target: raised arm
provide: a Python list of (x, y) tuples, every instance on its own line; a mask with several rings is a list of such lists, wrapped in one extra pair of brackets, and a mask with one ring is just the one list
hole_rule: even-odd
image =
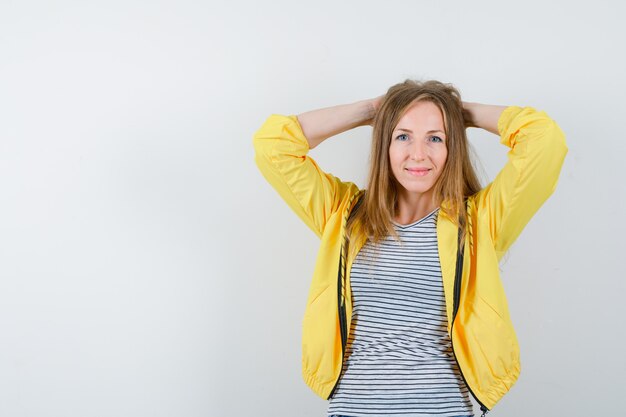
[(298, 115), (297, 119), (309, 144), (309, 149), (313, 149), (326, 139), (356, 127), (370, 124), (375, 114), (380, 98), (359, 101), (354, 103), (346, 104), (309, 111)]
[(272, 114), (254, 135), (255, 161), (262, 174), (292, 209), (317, 235), (321, 236), (328, 222), (348, 204), (350, 200), (359, 190), (353, 182), (345, 182), (321, 169), (313, 158), (308, 155), (310, 149), (316, 146), (327, 138), (355, 127), (370, 124), (380, 100), (373, 99), (306, 112), (298, 116)]
[(466, 124), (470, 127), (475, 127), (484, 129), (499, 136), (498, 127), (498, 121), (502, 113), (508, 106), (493, 105), (468, 102), (463, 102), (463, 106), (465, 113)]
[(529, 107), (480, 105), (476, 103), (464, 103), (464, 108), (473, 120), (467, 122), (468, 126), (479, 127), (500, 135), (500, 142), (509, 148), (508, 161), (493, 181), (477, 194), (475, 199), (479, 215), (484, 216), (489, 225), (492, 239), (499, 259), (504, 254), (519, 235), (530, 219), (553, 192), (556, 186), (563, 162), (568, 150), (563, 133), (559, 127), (545, 112)]

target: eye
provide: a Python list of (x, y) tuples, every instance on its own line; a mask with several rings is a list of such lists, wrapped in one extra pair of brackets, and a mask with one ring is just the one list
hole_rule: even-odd
[(441, 137), (437, 136), (434, 136), (430, 137), (430, 140), (437, 143), (443, 143), (443, 139)]
[(408, 140), (408, 135), (404, 134), (401, 134), (396, 137), (396, 140), (404, 141), (405, 139)]

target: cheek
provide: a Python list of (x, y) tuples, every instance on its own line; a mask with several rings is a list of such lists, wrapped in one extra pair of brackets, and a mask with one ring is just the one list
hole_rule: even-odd
[(444, 149), (441, 153), (439, 157), (439, 163), (442, 170), (447, 161), (447, 158), (448, 154), (447, 149)]

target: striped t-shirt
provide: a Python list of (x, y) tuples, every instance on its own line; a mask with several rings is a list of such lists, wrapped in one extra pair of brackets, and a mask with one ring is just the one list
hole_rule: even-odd
[(350, 276), (353, 301), (353, 314), (342, 373), (338, 386), (329, 404), (328, 415), (363, 416), (434, 416), (447, 417), (472, 415), (472, 407), (467, 388), (461, 376), (452, 351), (450, 338), (447, 332), (447, 319), (437, 243), (436, 224), (438, 208), (421, 220), (408, 225), (393, 224), (403, 245), (390, 236), (375, 246), (368, 241), (359, 252), (352, 266)]

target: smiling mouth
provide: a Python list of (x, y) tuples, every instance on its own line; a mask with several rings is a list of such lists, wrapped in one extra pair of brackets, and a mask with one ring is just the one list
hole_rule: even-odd
[(408, 173), (413, 176), (423, 176), (427, 175), (430, 171), (430, 169), (407, 169)]

